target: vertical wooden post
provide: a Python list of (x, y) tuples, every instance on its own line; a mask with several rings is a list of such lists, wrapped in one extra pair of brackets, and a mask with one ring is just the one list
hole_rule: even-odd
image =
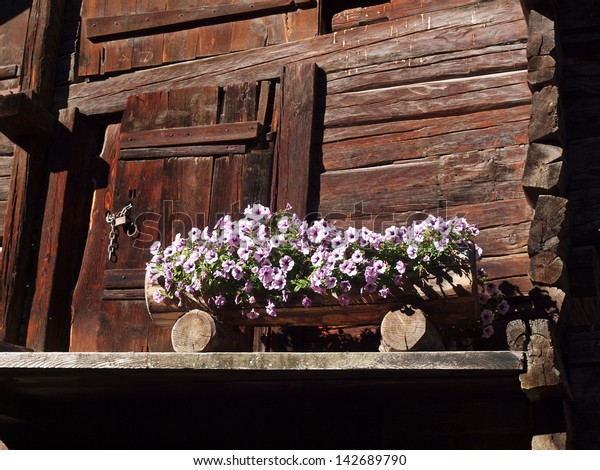
[(92, 154), (96, 141), (83, 117), (76, 108), (61, 110), (55, 143), (49, 157), (50, 171), (37, 266), (36, 285), (28, 324), (26, 346), (34, 350), (41, 351), (53, 351), (68, 350), (70, 323), (70, 296), (79, 272), (88, 220), (89, 207), (91, 203), (92, 187), (89, 171)]
[(306, 215), (307, 205), (313, 128), (316, 97), (316, 88), (317, 68), (314, 62), (287, 65), (284, 69), (282, 91), (282, 110), (278, 141), (279, 142), (277, 168), (278, 173), (277, 194), (277, 209), (284, 209), (288, 203), (292, 205), (294, 211), (300, 218)]
[[(0, 339), (13, 343), (23, 342), (23, 327), (27, 320), (26, 301), (31, 285), (30, 274), (36, 251), (34, 234), (38, 220), (45, 175), (46, 142), (36, 140), (31, 145), (29, 152), (17, 146), (15, 151), (10, 192), (7, 205), (3, 242), (3, 255), (0, 261)], [(47, 109), (51, 108), (53, 93), (55, 70), (65, 6), (65, 0), (33, 0), (30, 13), (27, 36), (24, 51), (21, 90), (31, 90), (39, 96), (38, 103)]]

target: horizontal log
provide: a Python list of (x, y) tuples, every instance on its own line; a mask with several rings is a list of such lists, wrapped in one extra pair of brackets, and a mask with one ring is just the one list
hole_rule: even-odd
[(424, 15), (442, 10), (446, 10), (457, 7), (467, 8), (480, 2), (476, 0), (448, 0), (441, 2), (438, 0), (422, 0), (417, 3), (401, 1), (393, 1), (379, 5), (355, 8), (343, 11), (333, 16), (332, 25), (333, 31), (340, 31), (346, 29), (388, 20), (392, 20), (419, 14)]
[(518, 71), (498, 74), (482, 77), (469, 77), (464, 79), (408, 85), (382, 90), (367, 91), (332, 95), (327, 97), (324, 127), (344, 126), (400, 119), (418, 118), (464, 114), (489, 109), (527, 104), (531, 102), (531, 93), (526, 83), (526, 72)]
[(126, 148), (121, 150), (119, 156), (121, 160), (134, 160), (160, 158), (182, 157), (195, 156), (211, 156), (235, 154), (242, 154), (246, 153), (246, 145), (240, 144), (236, 145), (226, 144), (220, 145), (204, 145), (192, 146), (170, 147), (147, 147), (128, 149)]
[(345, 31), (343, 35), (332, 34), (266, 48), (258, 55), (254, 50), (196, 60), (174, 65), (131, 73), (99, 82), (73, 84), (64, 95), (57, 93), (56, 99), (80, 108), (85, 114), (99, 114), (124, 110), (126, 98), (134, 92), (146, 92), (169, 88), (178, 88), (209, 83), (223, 84), (242, 81), (268, 79), (278, 76), (281, 68), (287, 63), (306, 60), (314, 61), (327, 74), (339, 71), (352, 70), (360, 66), (426, 57), (447, 51), (450, 43), (453, 50), (465, 50), (503, 44), (523, 43), (527, 37), (526, 25), (521, 8), (516, 2), (481, 2), (475, 16), (470, 8), (454, 10), (451, 18), (442, 11), (432, 15), (432, 24), (437, 24), (438, 28), (432, 29), (417, 16), (409, 24), (404, 20), (391, 21), (385, 24), (376, 24), (355, 30)]
[[(322, 211), (315, 214), (319, 218), (324, 218), (334, 221), (339, 228), (346, 228), (350, 226), (359, 228), (365, 226), (370, 229), (379, 232), (392, 225), (408, 225), (418, 218), (423, 218), (430, 214), (434, 214), (448, 219), (455, 216), (464, 217), (477, 225), (481, 229), (485, 229), (497, 227), (501, 229), (507, 226), (523, 224), (529, 224), (533, 217), (533, 210), (523, 197), (517, 199), (505, 199), (489, 202), (476, 202), (471, 204), (457, 205), (445, 204), (446, 200), (425, 201), (419, 210), (406, 211), (369, 213), (363, 210), (364, 206), (358, 205), (348, 212), (328, 212)], [(440, 202), (444, 203), (445, 207), (440, 208)]]
[(0, 133), (0, 156), (12, 156), (14, 152), (14, 143), (11, 142), (4, 134)]
[[(330, 71), (327, 76), (327, 90), (328, 94), (381, 88), (425, 81), (434, 81), (527, 69), (527, 63), (524, 44), (519, 42), (513, 43), (509, 41), (506, 45), (488, 45), (484, 43), (482, 47), (462, 48), (458, 45), (450, 51), (442, 50), (438, 53), (430, 54), (421, 57), (396, 59), (390, 58), (387, 62), (383, 58), (367, 56), (369, 60), (357, 67), (336, 72)], [(387, 53), (392, 56), (397, 55), (398, 51), (390, 48)]]
[(323, 165), (326, 171), (364, 167), (378, 164), (389, 163), (429, 156), (454, 154), (471, 151), (520, 145), (528, 143), (529, 105), (525, 105), (464, 114), (424, 119), (413, 119), (374, 124), (325, 129), (323, 149)]
[[(435, 317), (435, 323), (444, 325), (468, 323), (476, 319), (476, 305), (475, 300), (477, 287), (475, 271), (461, 270), (443, 270), (438, 275), (402, 285), (388, 299), (382, 299), (378, 296), (354, 297), (348, 307), (341, 307), (335, 298), (323, 297), (319, 296), (309, 308), (302, 307), (300, 302), (277, 309), (277, 317), (271, 317), (263, 313), (259, 318), (251, 320), (242, 315), (242, 308), (217, 310), (216, 315), (224, 321), (236, 325), (259, 326), (355, 326), (379, 324), (387, 312), (395, 305), (409, 303)], [(156, 290), (161, 288), (158, 282), (147, 279), (145, 287), (148, 310), (155, 324), (163, 328), (170, 328), (183, 312), (198, 308), (206, 310), (206, 306), (200, 301), (190, 298), (184, 298), (181, 303), (166, 298), (159, 304), (152, 297)], [(265, 310), (258, 308), (259, 313)]]
[(527, 253), (519, 253), (517, 254), (494, 257), (485, 257), (478, 263), (480, 267), (484, 269), (490, 279), (504, 279), (512, 277), (523, 276), (527, 275), (529, 264), (529, 257)]
[(121, 149), (127, 149), (187, 145), (203, 143), (240, 141), (257, 139), (261, 128), (260, 124), (254, 120), (249, 122), (229, 123), (221, 124), (159, 129), (126, 133), (121, 133)]
[(13, 158), (11, 157), (0, 157), (0, 177), (10, 176), (12, 171)]
[[(501, 226), (481, 229), (479, 234), (476, 239), (477, 244), (483, 248), (485, 256), (499, 256), (513, 254), (523, 253), (527, 252), (530, 225), (529, 221), (518, 224)], [(478, 221), (473, 220), (474, 224)]]
[(4, 65), (0, 66), (0, 79), (2, 79), (13, 78), (18, 77), (19, 65), (17, 64), (6, 64), (8, 65)]
[(499, 149), (437, 157), (430, 157), (370, 168), (324, 172), (321, 176), (320, 201), (320, 211), (325, 214), (336, 213), (351, 214), (358, 203), (365, 212), (373, 214), (398, 213), (423, 210), (428, 201), (434, 204), (443, 198), (449, 206), (480, 203), (503, 199), (514, 199), (522, 196), (521, 180), (526, 151), (526, 147), (518, 146)]
[(158, 11), (125, 15), (90, 18), (85, 21), (85, 27), (88, 39), (95, 41), (117, 36), (122, 37), (141, 36), (161, 29), (177, 27), (183, 28), (206, 23), (224, 22), (250, 16), (260, 16), (271, 12), (282, 11), (288, 11), (298, 6), (312, 3), (308, 0), (295, 1), (291, 0), (239, 0), (234, 3), (203, 6), (198, 6), (192, 9)]
[(10, 187), (10, 180), (11, 180), (10, 176), (0, 176), (0, 200), (4, 200), (4, 201), (8, 200), (9, 191)]
[(0, 96), (0, 131), (5, 135), (13, 142), (23, 146), (29, 146), (28, 140), (32, 138), (43, 141), (50, 141), (54, 134), (56, 120), (45, 108), (37, 103), (34, 95), (30, 92), (24, 92)]

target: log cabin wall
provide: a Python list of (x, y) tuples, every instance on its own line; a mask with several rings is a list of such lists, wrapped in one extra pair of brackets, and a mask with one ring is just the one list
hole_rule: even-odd
[[(7, 0), (0, 10), (0, 96), (20, 90), (20, 76), (22, 68), (23, 52), (31, 3), (27, 0)], [(14, 144), (2, 134), (0, 134), (0, 246), (1, 248), (4, 229), (4, 220), (7, 204), (14, 149)]]
[[(86, 151), (100, 153), (105, 126), (118, 122), (130, 95), (199, 86), (274, 79), (286, 65), (314, 62), (319, 69), (308, 209), (343, 224), (369, 225), (379, 230), (392, 223), (405, 223), (428, 212), (446, 216), (463, 215), (483, 229), (478, 241), (486, 253), (482, 265), (492, 278), (526, 295), (531, 288), (527, 243), (533, 210), (523, 191), (522, 177), (529, 144), (528, 127), (531, 114), (531, 94), (527, 80), (527, 20), (519, 2), (455, 0), (451, 2), (352, 2), (353, 9), (342, 11), (331, 3), (307, 2), (264, 2), (265, 12), (246, 13), (225, 8), (216, 19), (196, 17), (182, 23), (175, 15), (166, 15), (168, 23), (136, 29), (136, 21), (148, 15), (153, 22), (165, 17), (140, 1), (123, 13), (124, 2), (66, 1), (54, 100), (54, 112), (77, 108), (98, 135)], [(31, 322), (25, 314), (22, 321), (29, 330), (30, 340), (40, 316), (49, 316), (41, 307), (69, 297), (67, 292), (41, 303), (37, 290)], [(189, 9), (189, 2), (165, 2), (166, 12)], [(48, 259), (40, 254), (37, 278), (47, 278)], [(69, 305), (63, 305), (62, 312), (51, 316), (69, 326)], [(117, 16), (128, 19), (117, 32), (106, 25)], [(45, 349), (44, 342), (32, 341), (30, 346)], [(89, 33), (99, 25), (106, 30)]]
[[(337, 220), (340, 225), (367, 225), (379, 230), (392, 223), (403, 224), (430, 212), (444, 216), (463, 215), (482, 229), (478, 241), (485, 251), (482, 265), (492, 279), (526, 298), (534, 286), (551, 300), (550, 315), (559, 313), (567, 325), (564, 343), (569, 378), (582, 386), (573, 388), (580, 405), (571, 412), (580, 447), (595, 446), (597, 399), (586, 384), (596, 378), (597, 271), (593, 151), (596, 138), (593, 81), (597, 73), (596, 39), (587, 25), (579, 27), (583, 9), (593, 11), (594, 1), (581, 8), (567, 2), (446, 0), (345, 2), (343, 10), (330, 1), (258, 2), (265, 7), (261, 14), (226, 8), (213, 17), (197, 16), (181, 20), (178, 12), (221, 3), (183, 0), (117, 2), (86, 0), (66, 0), (61, 44), (52, 52), (57, 59), (56, 86), (52, 91), (54, 113), (64, 140), (50, 152), (49, 178), (39, 178), (49, 197), (38, 216), (31, 215), (18, 226), (35, 233), (35, 220), (44, 225), (33, 262), (3, 261), (3, 272), (17, 272), (19, 283), (3, 278), (3, 308), (0, 318), (4, 338), (37, 350), (169, 350), (169, 343), (155, 332), (148, 317), (107, 314), (87, 317), (84, 328), (71, 328), (71, 295), (77, 284), (85, 245), (100, 225), (90, 220), (91, 205), (106, 189), (108, 137), (116, 131), (130, 96), (209, 86), (225, 87), (230, 83), (276, 81), (285, 67), (298, 68), (315, 63), (318, 69), (310, 173), (306, 172), (308, 189), (306, 211)], [(13, 145), (7, 141), (0, 146), (0, 188), (10, 166)], [(554, 325), (545, 320), (524, 326), (546, 339)], [(560, 398), (549, 401), (536, 397), (541, 413), (562, 405)], [(12, 236), (17, 253), (32, 239)], [(135, 26), (147, 16), (157, 23), (150, 26)], [(36, 288), (25, 292), (14, 287), (27, 282)], [(101, 284), (89, 296), (103, 296)], [(138, 312), (144, 310), (139, 300), (131, 300)], [(25, 202), (7, 202), (19, 210)]]

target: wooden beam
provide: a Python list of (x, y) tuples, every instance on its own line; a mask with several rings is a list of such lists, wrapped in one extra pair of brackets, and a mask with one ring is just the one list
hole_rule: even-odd
[[(45, 140), (33, 139), (30, 145), (30, 154), (20, 147), (16, 147), (13, 164), (13, 171), (4, 227), (3, 251), (0, 263), (0, 339), (13, 343), (24, 343), (23, 327), (27, 320), (27, 296), (31, 294), (31, 280), (29, 279), (36, 250), (34, 233), (38, 228), (42, 189), (45, 185), (45, 159), (48, 148)], [(30, 11), (23, 63), (21, 89), (31, 90), (39, 95), (39, 106), (49, 109), (53, 101), (55, 69), (61, 38), (65, 4), (65, 0), (33, 0)]]
[[(447, 52), (447, 45), (451, 42), (455, 51), (466, 51), (495, 46), (504, 46), (511, 51), (517, 44), (520, 49), (517, 63), (522, 65), (524, 57), (523, 44), (527, 37), (527, 31), (521, 8), (517, 3), (493, 2), (479, 2), (476, 8), (458, 8), (448, 11), (439, 11), (428, 15), (428, 21), (424, 21), (420, 14), (407, 18), (345, 31), (343, 36), (331, 34), (264, 48), (259, 55), (252, 50), (200, 59), (164, 67), (138, 71), (102, 81), (72, 84), (59, 99), (68, 100), (70, 106), (77, 106), (87, 115), (122, 111), (133, 89), (137, 93), (212, 83), (223, 84), (251, 80), (271, 79), (279, 75), (282, 67), (292, 62), (313, 61), (329, 76), (334, 73), (351, 74), (359, 67), (371, 66), (375, 68), (392, 61), (398, 63), (400, 68), (421, 69), (422, 62), (441, 61), (436, 57)], [(463, 72), (471, 67), (471, 54), (467, 54), (467, 62), (462, 67)], [(404, 74), (395, 72), (398, 81)]]
[(18, 93), (0, 96), (0, 131), (13, 142), (25, 148), (30, 148), (30, 143), (32, 139), (37, 139), (48, 142), (52, 139), (55, 128), (55, 119), (44, 107), (38, 104), (35, 93), (29, 92)]
[(14, 78), (18, 76), (18, 68), (19, 68), (18, 64), (11, 64), (9, 65), (4, 65), (0, 66), (0, 79)]
[(172, 371), (189, 369), (199, 371), (298, 371), (315, 371), (319, 370), (340, 371), (388, 371), (400, 374), (409, 371), (417, 375), (422, 374), (430, 376), (436, 371), (443, 374), (455, 372), (462, 375), (469, 372), (475, 375), (484, 371), (488, 373), (509, 374), (519, 373), (524, 370), (523, 353), (508, 351), (472, 351), (428, 352), (411, 351), (382, 354), (378, 352), (336, 352), (314, 353), (309, 352), (293, 353), (278, 352), (272, 353), (156, 353), (134, 352), (94, 353), (62, 353), (58, 352), (8, 353), (0, 354), (0, 369), (7, 371), (22, 371), (65, 370), (75, 374), (77, 370), (93, 369), (120, 370)]
[(282, 92), (282, 112), (279, 127), (277, 167), (277, 198), (276, 209), (283, 209), (290, 203), (294, 212), (301, 218), (306, 215), (308, 199), (309, 181), (311, 162), (312, 136), (314, 126), (316, 99), (317, 65), (312, 62), (288, 65), (284, 69)]
[(120, 159), (125, 160), (149, 159), (194, 156), (211, 156), (235, 154), (242, 154), (246, 153), (246, 145), (242, 144), (223, 144), (219, 145), (203, 145), (191, 146), (169, 147), (145, 147), (130, 149), (122, 149), (119, 156)]
[(33, 350), (67, 350), (69, 345), (69, 336), (71, 321), (70, 297), (80, 269), (83, 246), (87, 233), (89, 218), (89, 207), (92, 199), (93, 185), (90, 168), (92, 159), (96, 154), (97, 137), (85, 120), (84, 116), (76, 109), (71, 108), (60, 111), (60, 124), (56, 132), (56, 144), (50, 153), (49, 160), (50, 171), (37, 265), (36, 284), (28, 325), (26, 345)]
[(223, 23), (235, 19), (258, 16), (275, 11), (286, 11), (291, 10), (299, 5), (305, 5), (311, 3), (310, 1), (276, 0), (241, 0), (234, 3), (206, 6), (199, 6), (193, 9), (171, 10), (127, 15), (91, 18), (86, 20), (85, 24), (87, 32), (87, 38), (94, 41), (117, 36), (141, 36), (159, 29), (181, 28), (199, 24), (214, 23)]
[(121, 137), (121, 149), (129, 149), (151, 147), (159, 147), (183, 145), (189, 145), (205, 143), (232, 142), (257, 139), (262, 129), (259, 123), (255, 121), (248, 122), (230, 123), (161, 129), (148, 130), (130, 133), (123, 133)]

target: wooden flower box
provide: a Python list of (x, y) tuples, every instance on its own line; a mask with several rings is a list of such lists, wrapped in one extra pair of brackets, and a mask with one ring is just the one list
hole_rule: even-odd
[(408, 350), (438, 350), (443, 348), (437, 328), (474, 322), (478, 315), (476, 268), (474, 261), (469, 265), (442, 268), (421, 279), (404, 282), (385, 299), (376, 294), (352, 297), (349, 305), (341, 306), (335, 297), (315, 296), (310, 307), (303, 307), (300, 302), (290, 303), (284, 307), (277, 307), (277, 317), (268, 316), (262, 308), (255, 308), (261, 315), (255, 319), (248, 319), (244, 313), (250, 308), (207, 308), (207, 304), (191, 297), (185, 298), (182, 303), (169, 299), (157, 303), (153, 298), (153, 292), (161, 287), (159, 281), (146, 280), (145, 291), (148, 310), (155, 324), (162, 328), (172, 328), (173, 345), (176, 351), (207, 351), (244, 349), (245, 340), (238, 327), (298, 326), (353, 327), (372, 325), (381, 325), (381, 351)]

